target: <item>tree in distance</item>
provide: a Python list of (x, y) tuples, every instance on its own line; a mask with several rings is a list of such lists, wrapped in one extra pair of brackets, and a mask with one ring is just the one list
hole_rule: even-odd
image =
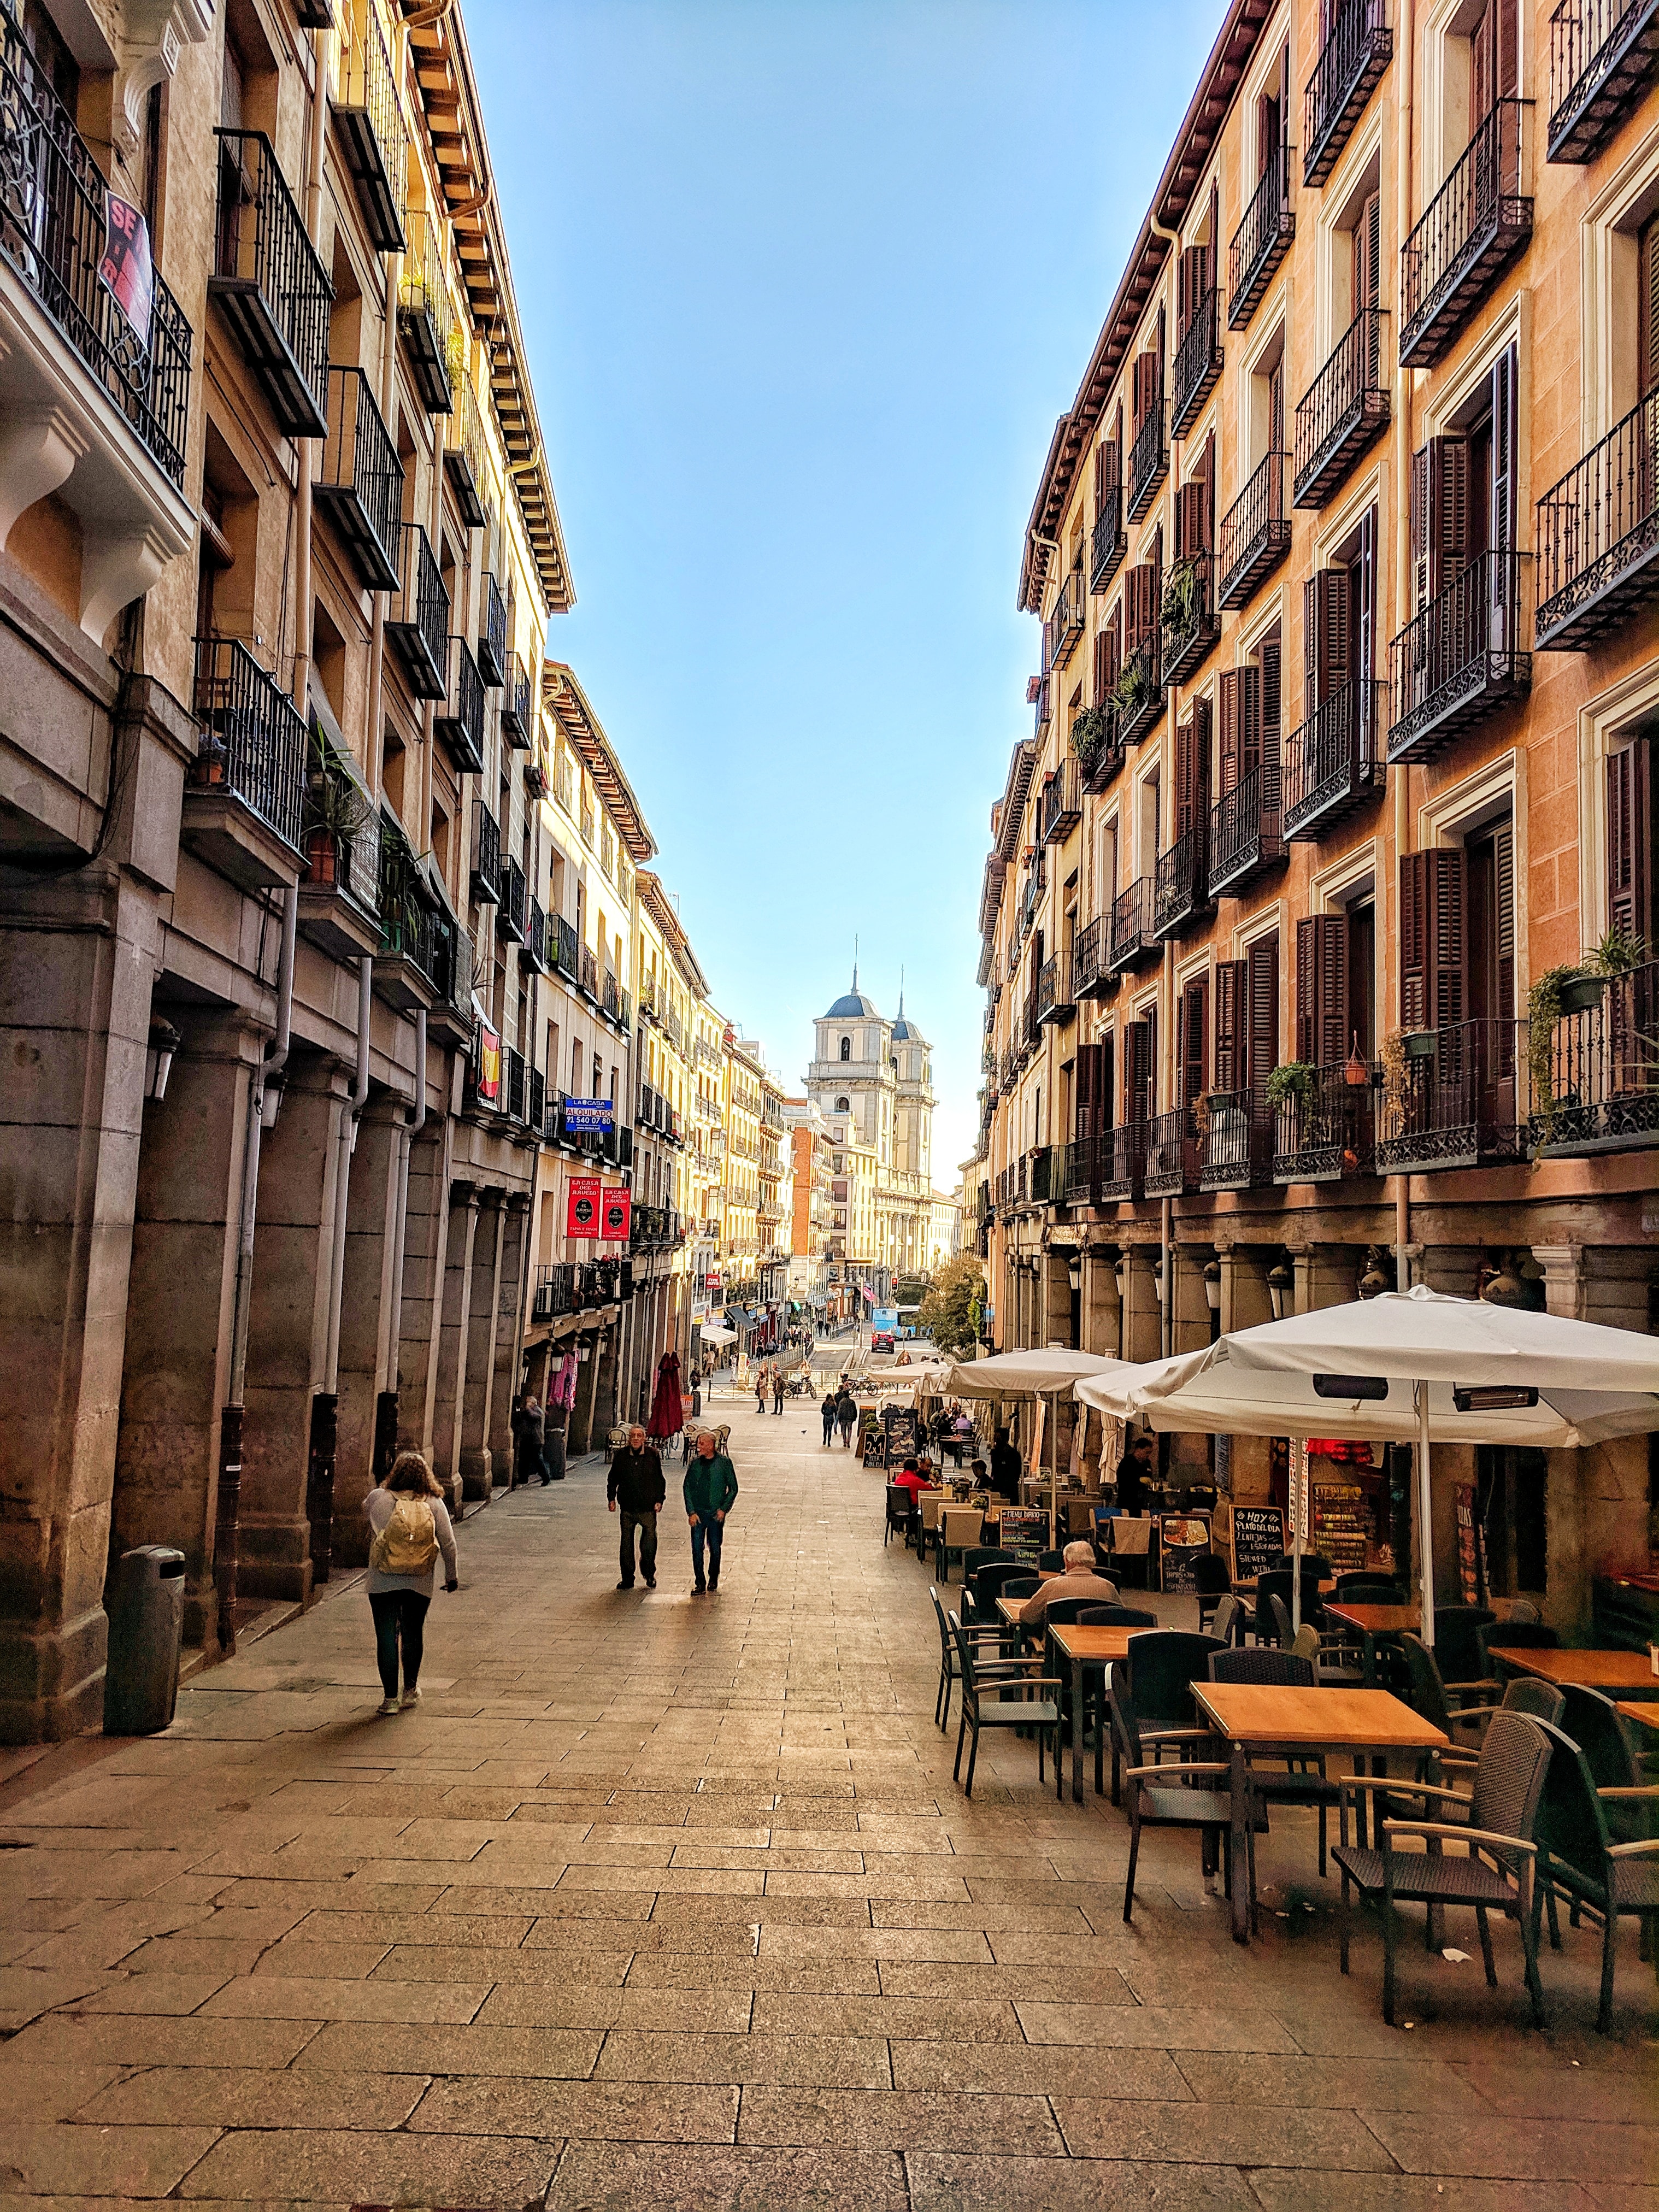
[(917, 1315), (918, 1333), (932, 1340), (941, 1350), (960, 1356), (969, 1351), (978, 1339), (986, 1285), (975, 1258), (964, 1255), (944, 1263), (933, 1274)]

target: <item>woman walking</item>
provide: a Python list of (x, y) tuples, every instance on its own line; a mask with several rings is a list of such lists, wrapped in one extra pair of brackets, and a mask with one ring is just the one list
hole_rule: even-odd
[(849, 1389), (843, 1387), (837, 1402), (836, 1416), (843, 1449), (850, 1449), (858, 1416), (856, 1403)]
[(766, 1401), (768, 1383), (768, 1369), (763, 1362), (757, 1370), (755, 1380), (757, 1413), (763, 1416), (766, 1413)]
[[(384, 1694), (378, 1713), (387, 1716), (420, 1702), (418, 1679), (423, 1652), (423, 1622), (434, 1590), (435, 1562), (441, 1551), (446, 1568), (445, 1589), (452, 1593), (459, 1588), (457, 1547), (441, 1486), (424, 1457), (416, 1451), (399, 1453), (381, 1486), (368, 1493), (364, 1508), (372, 1530), (368, 1589), (376, 1634), (376, 1659)], [(398, 1693), (400, 1646), (403, 1679), (401, 1704)]]
[(823, 1432), (823, 1447), (827, 1449), (830, 1447), (838, 1413), (839, 1395), (833, 1388), (826, 1388), (821, 1406)]

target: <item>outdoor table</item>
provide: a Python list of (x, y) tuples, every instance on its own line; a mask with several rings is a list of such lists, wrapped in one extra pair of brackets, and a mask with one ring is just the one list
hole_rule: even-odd
[(1374, 1689), (1218, 1684), (1194, 1680), (1191, 1690), (1199, 1711), (1228, 1742), (1230, 1749), (1233, 1858), (1232, 1933), (1237, 1942), (1248, 1942), (1249, 1899), (1247, 1866), (1249, 1802), (1247, 1768), (1249, 1754), (1283, 1757), (1346, 1752), (1354, 1757), (1356, 1772), (1363, 1771), (1364, 1761), (1395, 1752), (1437, 1752), (1449, 1748), (1448, 1737), (1389, 1692)]
[(1377, 1639), (1419, 1631), (1422, 1623), (1419, 1608), (1411, 1605), (1344, 1604), (1340, 1602), (1327, 1604), (1324, 1609), (1328, 1620), (1359, 1632), (1362, 1641), (1362, 1662), (1364, 1687), (1374, 1690), (1376, 1684), (1376, 1646)]
[[(1084, 1802), (1082, 1774), (1084, 1724), (1083, 1718), (1085, 1671), (1103, 1670), (1112, 1662), (1126, 1656), (1129, 1638), (1146, 1631), (1132, 1626), (1091, 1626), (1078, 1623), (1055, 1623), (1049, 1630), (1058, 1650), (1071, 1663), (1073, 1681), (1072, 1762), (1073, 1802)], [(1100, 1753), (1097, 1746), (1096, 1790), (1101, 1794)]]
[(1618, 1701), (1614, 1710), (1626, 1717), (1638, 1722), (1651, 1729), (1659, 1729), (1659, 1702), (1638, 1703), (1632, 1701)]
[[(1258, 1595), (1259, 1578), (1254, 1577), (1237, 1581), (1232, 1584), (1233, 1594), (1255, 1597)], [(1335, 1577), (1322, 1578), (1317, 1585), (1322, 1596), (1335, 1589)]]
[(1517, 1649), (1488, 1644), (1488, 1656), (1516, 1672), (1528, 1674), (1562, 1687), (1587, 1687), (1613, 1697), (1659, 1698), (1659, 1679), (1654, 1676), (1647, 1652), (1617, 1650)]

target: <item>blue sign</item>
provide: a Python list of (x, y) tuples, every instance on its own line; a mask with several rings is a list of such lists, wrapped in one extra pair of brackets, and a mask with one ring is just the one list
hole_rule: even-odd
[(612, 1129), (614, 1121), (614, 1105), (609, 1098), (580, 1099), (568, 1097), (563, 1106), (566, 1129), (574, 1133), (607, 1133)]

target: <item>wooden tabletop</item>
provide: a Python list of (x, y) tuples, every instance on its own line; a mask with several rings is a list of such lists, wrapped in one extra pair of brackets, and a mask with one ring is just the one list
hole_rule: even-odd
[(1374, 1690), (1194, 1682), (1194, 1701), (1228, 1740), (1243, 1745), (1290, 1744), (1375, 1749), (1425, 1749), (1446, 1747), (1449, 1739), (1389, 1692)]
[(1049, 1632), (1058, 1650), (1067, 1660), (1096, 1662), (1117, 1661), (1126, 1656), (1129, 1639), (1146, 1631), (1133, 1626), (1093, 1626), (1079, 1623), (1054, 1623)]
[(1373, 1635), (1419, 1630), (1421, 1617), (1419, 1607), (1408, 1605), (1344, 1604), (1340, 1602), (1328, 1603), (1324, 1609), (1331, 1618), (1359, 1630), (1362, 1633)]
[(1659, 1729), (1659, 1701), (1650, 1703), (1638, 1703), (1632, 1701), (1619, 1701), (1616, 1705), (1617, 1711), (1626, 1717), (1637, 1721), (1651, 1729)]
[[(1233, 1582), (1233, 1594), (1254, 1596), (1259, 1593), (1259, 1577), (1250, 1577)], [(1332, 1577), (1320, 1580), (1318, 1589), (1322, 1595), (1333, 1590), (1335, 1587), (1335, 1578)]]
[(1583, 1686), (1605, 1692), (1636, 1690), (1656, 1685), (1646, 1651), (1527, 1648), (1513, 1649), (1489, 1644), (1487, 1655), (1519, 1672), (1533, 1674), (1561, 1686)]

